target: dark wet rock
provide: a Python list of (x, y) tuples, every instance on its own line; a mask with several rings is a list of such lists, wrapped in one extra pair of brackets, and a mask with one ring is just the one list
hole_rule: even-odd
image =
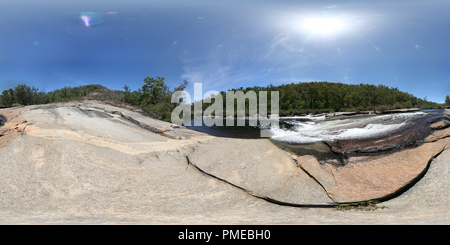
[(388, 135), (383, 135), (369, 139), (338, 140), (333, 142), (329, 141), (325, 143), (330, 147), (333, 152), (344, 155), (350, 156), (355, 153), (373, 153), (381, 151), (397, 150), (402, 149), (408, 146), (412, 146), (417, 145), (423, 142), (425, 138), (434, 132), (434, 129), (430, 126), (437, 121), (442, 120), (446, 118), (445, 114), (440, 113), (436, 114), (431, 114), (420, 118), (414, 119), (414, 121), (410, 122), (408, 127), (404, 127)]
[(0, 115), (0, 127), (3, 126), (6, 121), (6, 117), (2, 115)]
[(359, 112), (338, 112), (334, 113), (330, 113), (325, 116), (329, 117), (345, 116), (350, 116), (360, 114)]
[(381, 113), (382, 114), (399, 113), (411, 112), (420, 111), (420, 109), (418, 108), (407, 108), (403, 109), (398, 109), (388, 110)]

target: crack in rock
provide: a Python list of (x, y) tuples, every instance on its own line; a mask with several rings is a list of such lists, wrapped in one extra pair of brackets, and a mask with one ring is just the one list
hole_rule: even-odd
[(266, 201), (280, 205), (290, 206), (301, 207), (323, 207), (328, 208), (335, 207), (339, 204), (331, 203), (312, 204), (298, 203), (292, 203), (280, 201), (263, 195), (261, 195), (256, 192), (242, 187), (238, 185), (232, 183), (224, 179), (218, 177), (207, 172), (200, 168), (190, 160), (188, 156), (186, 154), (187, 166), (187, 167), (191, 166), (206, 176), (208, 176), (215, 179), (228, 184), (243, 191), (256, 198), (262, 199)]

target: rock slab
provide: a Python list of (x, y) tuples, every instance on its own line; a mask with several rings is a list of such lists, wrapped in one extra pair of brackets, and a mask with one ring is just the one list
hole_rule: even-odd
[(314, 179), (309, 176), (300, 168), (295, 163), (285, 152), (281, 150), (266, 139), (249, 139), (215, 138), (203, 143), (192, 153), (188, 154), (190, 161), (205, 172), (248, 191), (253, 195), (258, 197), (267, 198), (278, 202), (297, 205), (310, 204), (322, 204), (333, 203), (324, 190)]
[(355, 202), (376, 199), (381, 199), (392, 195), (413, 181), (424, 172), (432, 159), (441, 152), (447, 144), (450, 144), (450, 138), (437, 142), (425, 144), (416, 148), (407, 149), (382, 157), (373, 159), (367, 158), (351, 158), (346, 166), (339, 169), (333, 173), (336, 180), (336, 187), (329, 192), (335, 202)]
[(450, 138), (446, 138), (438, 141), (424, 144), (418, 147), (405, 149), (388, 155), (350, 157), (346, 166), (336, 168), (328, 164), (321, 164), (312, 156), (302, 156), (297, 159), (297, 163), (317, 180), (326, 190), (331, 199), (337, 203), (347, 203), (386, 198), (394, 194), (414, 181), (426, 171), (429, 163), (447, 147), (450, 146)]

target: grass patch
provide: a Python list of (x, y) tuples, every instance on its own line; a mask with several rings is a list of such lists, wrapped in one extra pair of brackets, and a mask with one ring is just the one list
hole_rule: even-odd
[(378, 209), (383, 209), (387, 207), (383, 206), (378, 206), (379, 201), (375, 200), (371, 200), (367, 201), (353, 203), (341, 204), (335, 207), (337, 208), (334, 209), (339, 210), (353, 210), (368, 211), (372, 211)]

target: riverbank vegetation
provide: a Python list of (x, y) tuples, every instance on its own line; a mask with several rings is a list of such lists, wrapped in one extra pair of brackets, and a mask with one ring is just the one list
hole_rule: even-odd
[(142, 87), (135, 91), (131, 91), (127, 85), (124, 86), (124, 102), (133, 105), (141, 107), (144, 113), (145, 114), (157, 119), (165, 121), (171, 121), (171, 114), (176, 105), (171, 103), (171, 97), (174, 92), (183, 90), (187, 87), (188, 83), (186, 80), (173, 90), (171, 90), (169, 86), (166, 85), (164, 81), (164, 77), (157, 77), (156, 79), (151, 77), (147, 77), (144, 79), (144, 83)]

